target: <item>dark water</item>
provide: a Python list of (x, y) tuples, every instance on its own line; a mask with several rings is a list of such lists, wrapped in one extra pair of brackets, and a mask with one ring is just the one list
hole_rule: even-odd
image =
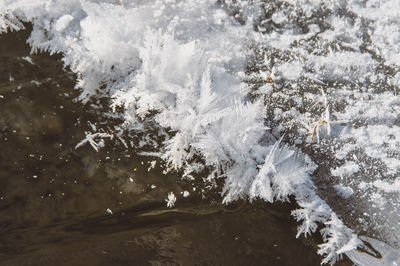
[[(180, 179), (178, 174), (164, 175), (158, 165), (148, 172), (149, 164), (156, 158), (140, 157), (117, 141), (106, 141), (106, 146), (97, 153), (88, 144), (76, 150), (75, 146), (91, 129), (88, 120), (98, 128), (106, 128), (101, 119), (100, 112), (95, 107), (73, 102), (78, 93), (73, 89), (75, 76), (62, 69), (61, 57), (42, 54), (30, 56), (32, 63), (24, 56), (29, 56), (29, 48), (25, 43), (28, 31), (0, 35), (0, 236), (0, 265), (319, 265), (321, 259), (316, 253), (316, 244), (322, 241), (316, 237), (295, 239), (297, 224), (290, 218), (290, 211), (295, 205), (239, 202), (228, 206), (221, 205), (221, 198), (216, 192), (202, 197), (201, 187)], [(177, 197), (175, 208), (167, 209), (165, 199), (171, 190)], [(185, 199), (180, 193), (186, 190), (192, 194)], [(351, 265), (350, 261), (343, 261), (337, 265)], [(106, 213), (109, 208), (114, 214)]]

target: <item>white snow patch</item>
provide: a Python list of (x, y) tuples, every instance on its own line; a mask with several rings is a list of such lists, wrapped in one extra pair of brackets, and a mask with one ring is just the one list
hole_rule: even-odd
[(55, 30), (60, 32), (61, 31), (65, 30), (68, 26), (70, 22), (74, 19), (74, 17), (70, 15), (64, 15), (58, 19), (54, 27)]
[(354, 191), (351, 187), (340, 185), (333, 185), (334, 189), (340, 194), (340, 196), (346, 199), (350, 198), (354, 193)]
[(277, 67), (277, 72), (280, 72), (283, 77), (289, 80), (296, 80), (300, 78), (302, 74), (303, 70), (303, 67), (301, 63), (297, 61), (292, 62), (284, 63)]
[(400, 193), (400, 178), (397, 178), (393, 181), (395, 182), (388, 182), (381, 180), (377, 180), (373, 182), (373, 185), (377, 188), (385, 192), (390, 193)]
[(331, 170), (331, 174), (334, 176), (350, 176), (360, 171), (360, 168), (358, 164), (353, 161), (348, 161), (343, 165), (334, 169)]

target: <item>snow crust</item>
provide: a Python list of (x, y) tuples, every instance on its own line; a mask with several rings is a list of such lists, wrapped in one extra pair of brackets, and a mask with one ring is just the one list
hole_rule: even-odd
[[(161, 155), (167, 165), (166, 170), (179, 170), (186, 179), (209, 171), (208, 182), (223, 178), (223, 201), (227, 203), (241, 198), (286, 201), (291, 195), (301, 207), (292, 214), (300, 222), (297, 235), (314, 233), (320, 224), (325, 225), (320, 231), (324, 240), (318, 252), (325, 257), (322, 263), (333, 263), (342, 255), (364, 245), (356, 234), (373, 230), (375, 237), (395, 247), (400, 248), (400, 194), (398, 176), (400, 170), (399, 145), (400, 141), (399, 106), (399, 41), (400, 5), (396, 0), (378, 1), (344, 0), (340, 1), (300, 0), (250, 1), (176, 0), (1, 0), (0, 5), (0, 32), (24, 29), (22, 22), (32, 22), (33, 30), (28, 41), (34, 52), (42, 50), (62, 54), (64, 63), (78, 76), (77, 86), (82, 92), (79, 99), (85, 104), (92, 97), (107, 97), (111, 99), (110, 110), (123, 119), (122, 129), (147, 135), (142, 141), (153, 147), (148, 153)], [(88, 143), (97, 150), (104, 144), (103, 138), (112, 138), (112, 132), (88, 133), (77, 147)], [(162, 144), (151, 142), (151, 134), (164, 137)], [(167, 200), (168, 207), (172, 207), (176, 199), (172, 191)]]

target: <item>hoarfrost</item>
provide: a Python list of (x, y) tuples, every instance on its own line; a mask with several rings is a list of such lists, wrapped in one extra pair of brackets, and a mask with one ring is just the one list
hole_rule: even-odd
[(167, 207), (171, 208), (175, 205), (176, 199), (176, 198), (173, 192), (170, 192), (168, 195), (167, 199), (165, 200), (167, 203)]
[[(104, 142), (103, 138), (108, 138), (112, 139), (113, 137), (113, 135), (106, 133), (95, 133), (85, 132), (86, 135), (84, 139), (75, 146), (75, 149), (77, 149), (87, 143), (89, 143), (96, 152), (101, 148), (104, 147)], [(96, 142), (96, 138), (100, 139)]]
[[(400, 231), (398, 223), (400, 199), (392, 195), (392, 206), (384, 203), (385, 193), (397, 192), (400, 163), (398, 149), (400, 142), (399, 120), (399, 60), (400, 43), (398, 38), (400, 18), (397, 1), (350, 0), (346, 1), (293, 0), (257, 1), (198, 1), (190, 0), (178, 1), (48, 0), (5, 0), (0, 3), (0, 32), (24, 29), (22, 22), (30, 22), (34, 25), (29, 41), (33, 53), (40, 50), (63, 54), (63, 63), (78, 75), (77, 86), (82, 92), (79, 98), (84, 104), (92, 97), (109, 97), (112, 101), (110, 109), (125, 122), (120, 128), (146, 134), (137, 147), (152, 146), (153, 151), (141, 151), (144, 155), (160, 157), (169, 164), (166, 170), (182, 170), (184, 177), (191, 179), (195, 174), (210, 170), (209, 181), (224, 177), (223, 201), (228, 202), (242, 198), (286, 201), (292, 195), (300, 207), (291, 214), (300, 222), (298, 234), (310, 234), (316, 231), (319, 223), (325, 226), (321, 231), (324, 241), (318, 252), (325, 256), (323, 263), (333, 262), (345, 253), (354, 254), (353, 249), (363, 244), (357, 235), (366, 226), (375, 231), (380, 239), (392, 245), (399, 245), (398, 234), (389, 234), (394, 230)], [(112, 138), (112, 134), (101, 132), (87, 133), (84, 140), (77, 144), (76, 148), (88, 143), (97, 151), (104, 143), (103, 138)], [(366, 221), (365, 211), (378, 213), (388, 221)], [(332, 201), (329, 193), (336, 188), (347, 201)], [(149, 136), (152, 131), (165, 138), (161, 146)], [(167, 206), (172, 207), (177, 199), (172, 192), (168, 195)], [(346, 206), (353, 209), (356, 219), (346, 215)], [(353, 225), (355, 232), (344, 224), (344, 220)], [(371, 200), (376, 206), (365, 208)], [(121, 138), (123, 145), (129, 145)]]

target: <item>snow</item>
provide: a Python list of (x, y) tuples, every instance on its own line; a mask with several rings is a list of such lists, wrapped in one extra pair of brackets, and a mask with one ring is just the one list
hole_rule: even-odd
[(377, 188), (384, 191), (384, 192), (391, 193), (396, 193), (394, 192), (400, 193), (400, 178), (396, 178), (394, 182), (392, 183), (386, 182), (381, 180), (377, 180), (373, 182), (373, 185)]
[(278, 68), (277, 66), (277, 71), (280, 72), (283, 77), (284, 78), (288, 80), (295, 80), (299, 79), (302, 75), (303, 69), (303, 67), (301, 63), (297, 61), (294, 62), (286, 63), (281, 64)]
[(70, 15), (65, 15), (58, 19), (57, 23), (56, 23), (54, 28), (55, 30), (60, 32), (66, 29), (71, 21), (75, 18), (74, 17)]
[[(391, 234), (393, 230), (400, 232), (400, 225), (392, 222), (400, 219), (398, 188), (400, 132), (399, 60), (400, 44), (399, 40), (400, 6), (397, 0), (376, 1), (347, 0), (339, 1), (305, 0), (244, 1), (182, 0), (119, 1), (109, 0), (3, 0), (0, 4), (0, 32), (23, 29), (21, 21), (33, 23), (33, 30), (28, 41), (34, 52), (42, 50), (63, 54), (63, 63), (78, 75), (76, 87), (82, 92), (79, 98), (85, 104), (90, 98), (108, 97), (111, 101), (109, 116), (118, 117), (124, 121), (119, 129), (144, 134), (137, 147), (151, 146), (153, 150), (139, 152), (144, 155), (161, 158), (167, 164), (165, 171), (182, 171), (182, 178), (193, 179), (196, 173), (209, 172), (208, 181), (224, 178), (223, 199), (226, 203), (240, 198), (286, 201), (293, 195), (300, 207), (291, 214), (299, 221), (298, 235), (315, 233), (319, 224), (326, 226), (320, 231), (324, 241), (318, 252), (325, 256), (323, 263), (332, 262), (362, 244), (356, 234), (373, 228), (381, 241), (400, 247), (400, 234)], [(99, 131), (90, 125), (92, 129), (76, 147), (89, 143), (96, 151), (104, 145), (104, 140), (120, 133)], [(166, 201), (168, 207), (173, 207), (177, 198), (171, 191)], [(339, 203), (331, 201), (331, 190), (343, 197)], [(165, 138), (161, 143), (152, 141), (152, 131)], [(334, 205), (351, 207), (355, 215), (348, 216), (344, 210)], [(373, 214), (386, 220), (367, 221)], [(118, 138), (127, 146), (137, 144)], [(390, 198), (391, 205), (384, 203)]]
[(348, 187), (340, 185), (335, 185), (333, 186), (336, 191), (337, 189), (337, 191), (343, 198), (347, 199), (351, 197), (351, 195), (355, 194), (354, 193), (354, 190), (350, 187)]
[(337, 176), (343, 176), (347, 175), (350, 176), (360, 171), (360, 167), (359, 166), (356, 162), (352, 161), (348, 161), (343, 165), (341, 166), (331, 170), (332, 175)]

